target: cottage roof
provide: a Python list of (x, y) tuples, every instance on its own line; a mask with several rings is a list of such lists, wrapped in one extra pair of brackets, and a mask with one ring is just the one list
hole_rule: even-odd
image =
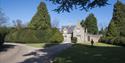
[(70, 26), (62, 26), (62, 32), (65, 28), (67, 30), (68, 34), (74, 33), (73, 32), (73, 31), (75, 27), (76, 26), (72, 25)]

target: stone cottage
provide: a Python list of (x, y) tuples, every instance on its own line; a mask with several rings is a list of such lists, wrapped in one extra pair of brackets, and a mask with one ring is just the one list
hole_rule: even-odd
[(62, 26), (62, 31), (64, 39), (64, 42), (67, 43), (71, 43), (71, 38), (72, 36), (77, 38), (77, 43), (86, 43), (91, 41), (92, 39), (94, 42), (98, 42), (98, 41), (101, 36), (102, 35), (95, 35), (87, 33), (87, 29), (84, 28), (86, 27), (82, 27), (80, 23), (80, 21), (76, 26), (70, 25), (66, 26)]

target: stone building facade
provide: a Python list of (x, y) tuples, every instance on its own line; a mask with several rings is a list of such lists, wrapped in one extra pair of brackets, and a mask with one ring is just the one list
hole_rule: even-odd
[(86, 29), (79, 24), (81, 23), (79, 23), (75, 26), (70, 26), (72, 25), (67, 26), (63, 26), (62, 29), (63, 36), (64, 38), (64, 42), (69, 43), (71, 43), (71, 38), (72, 36), (77, 38), (77, 43), (87, 43), (91, 41), (92, 39), (94, 42), (98, 42), (98, 41), (101, 36), (102, 35), (95, 35), (87, 33), (87, 29)]

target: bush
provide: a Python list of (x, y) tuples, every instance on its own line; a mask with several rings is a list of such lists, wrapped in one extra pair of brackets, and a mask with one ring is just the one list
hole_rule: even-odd
[(99, 43), (100, 42), (111, 44), (114, 42), (114, 37), (107, 37), (103, 36), (99, 39)]
[(7, 35), (6, 40), (6, 41), (13, 42), (26, 43), (53, 43), (54, 41), (54, 43), (58, 42), (58, 43), (63, 41), (63, 39), (61, 38), (63, 38), (62, 34), (58, 31), (56, 30), (55, 32), (53, 29), (43, 30), (37, 30), (27, 29), (24, 29), (20, 30), (12, 31)]
[(5, 38), (8, 32), (9, 32), (8, 28), (4, 27), (0, 27), (0, 46), (2, 46), (5, 41)]
[(71, 39), (72, 43), (76, 43), (77, 42), (77, 38), (76, 37), (72, 37)]
[(117, 37), (101, 37), (99, 41), (100, 42), (112, 44), (117, 45), (121, 45), (125, 46), (125, 37), (119, 36)]
[(125, 44), (125, 37), (119, 37), (121, 38), (120, 40), (124, 46)]
[(42, 39), (48, 38), (44, 35), (46, 34), (47, 36), (47, 31), (45, 34), (45, 31), (38, 30), (34, 30), (26, 29), (24, 30), (18, 30), (14, 32), (9, 33), (7, 37), (6, 36), (6, 41), (13, 42), (26, 43), (37, 43), (47, 41)]
[(124, 45), (125, 47), (125, 37), (116, 37), (113, 42), (113, 44), (118, 45)]
[(62, 33), (59, 32), (61, 31), (57, 30), (59, 29), (53, 28), (53, 34), (51, 38), (50, 38), (52, 43), (59, 43), (63, 41), (63, 37)]

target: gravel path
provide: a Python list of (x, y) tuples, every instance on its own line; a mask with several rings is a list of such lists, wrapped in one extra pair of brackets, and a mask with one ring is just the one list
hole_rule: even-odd
[(23, 55), (25, 54), (33, 51), (36, 50), (35, 48), (27, 46), (22, 44), (11, 43), (7, 43), (5, 44), (10, 46), (10, 45), (12, 46), (5, 51), (0, 52), (0, 63), (17, 63), (21, 61), (25, 61), (24, 60), (31, 57), (31, 56), (24, 57)]
[(51, 61), (55, 56), (56, 55), (60, 52), (67, 48), (68, 48), (73, 44), (68, 44), (70, 43), (56, 45), (48, 48), (42, 49), (35, 48), (20, 44), (17, 44), (13, 43), (13, 45), (17, 45), (15, 46), (9, 50), (6, 50), (9, 52), (0, 52), (0, 63), (51, 63)]

